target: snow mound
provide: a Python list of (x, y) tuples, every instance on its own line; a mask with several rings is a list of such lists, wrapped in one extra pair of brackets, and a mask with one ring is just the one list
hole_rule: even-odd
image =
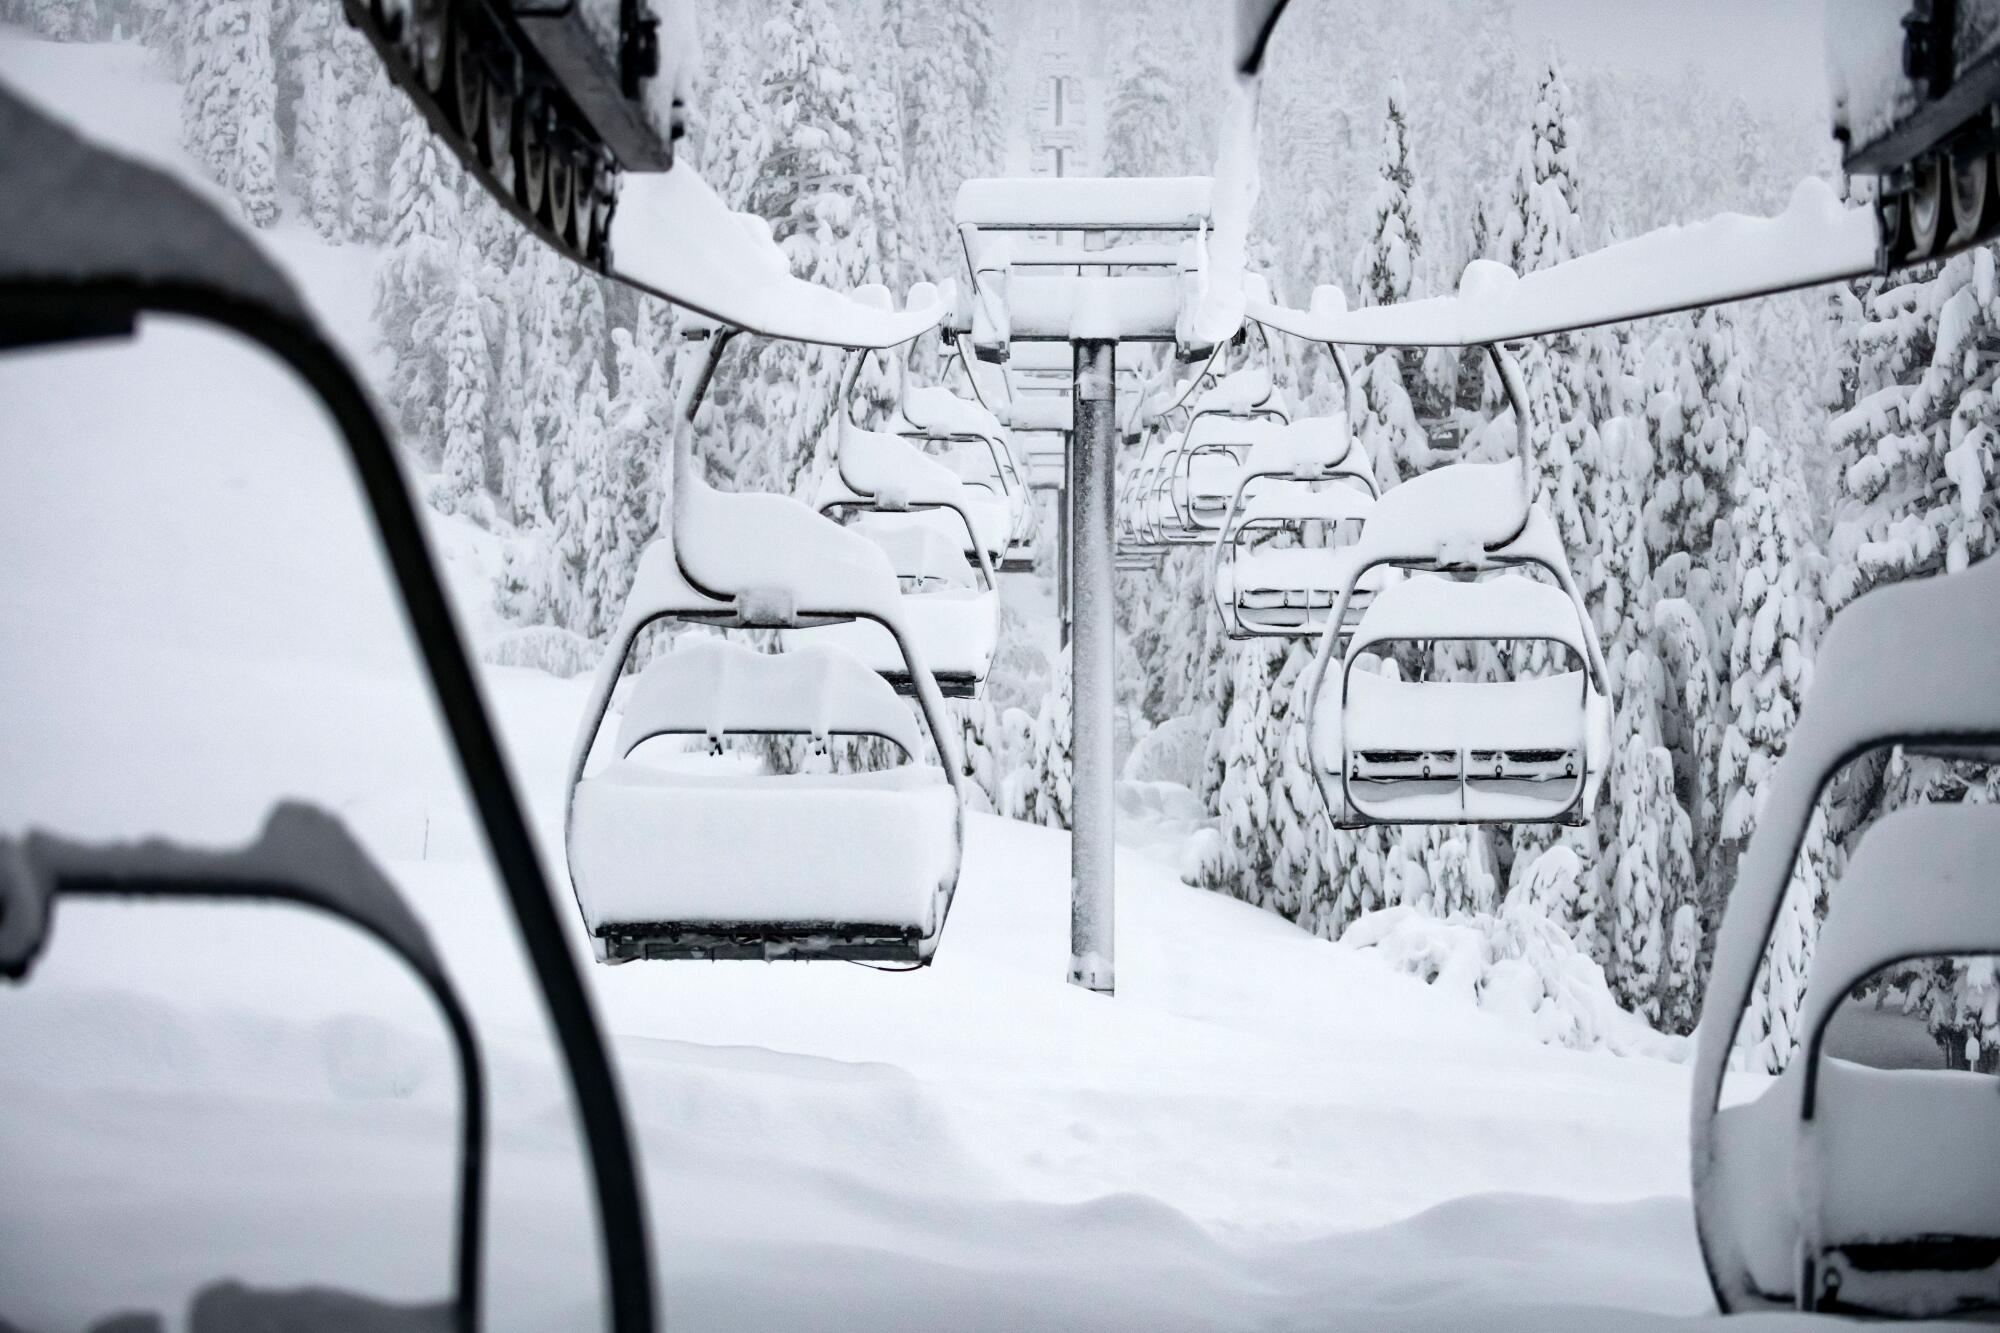
[(1201, 767), (1208, 739), (1208, 726), (1201, 718), (1191, 715), (1167, 719), (1140, 738), (1125, 761), (1120, 777), (1123, 781), (1141, 783), (1170, 783), (1191, 789), (1198, 788)]
[(1660, 1034), (1614, 1001), (1600, 965), (1577, 947), (1574, 941), (1532, 904), (1510, 901), (1495, 914), (1455, 912), (1442, 919), (1423, 915), (1408, 905), (1387, 908), (1358, 917), (1340, 937), (1340, 948), (1376, 951), (1379, 958), (1534, 1034), (1541, 1042), (1580, 1050), (1605, 1049), (1617, 1054), (1683, 1060), (1687, 1050), (1686, 1039)]
[(533, 625), (506, 631), (482, 644), (479, 649), (480, 660), (489, 665), (527, 668), (565, 679), (576, 677), (594, 669), (603, 649), (600, 645), (563, 627), (551, 625)]

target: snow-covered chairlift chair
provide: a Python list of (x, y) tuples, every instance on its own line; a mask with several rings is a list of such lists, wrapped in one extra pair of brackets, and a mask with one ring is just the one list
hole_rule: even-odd
[[(1347, 563), (1376, 497), (1376, 483), (1367, 451), (1354, 441), (1345, 412), (1261, 428), (1239, 470), (1237, 488), (1219, 531), (1211, 561), (1211, 589), (1228, 637), (1239, 640), (1262, 636), (1309, 637), (1319, 633), (1348, 574)], [(1351, 630), (1390, 571), (1374, 571), (1349, 602), (1347, 628)], [(1321, 546), (1304, 545), (1309, 527), (1325, 538)], [(1291, 537), (1290, 545), (1274, 544), (1281, 535)]]
[(943, 386), (905, 387), (898, 419), (891, 424), (893, 432), (907, 439), (936, 443), (951, 451), (957, 471), (969, 488), (1006, 501), (1009, 514), (1008, 541), (994, 564), (1000, 572), (1022, 572), (1033, 568), (1037, 512), (1005, 429), (983, 405), (962, 399)]
[[(1515, 406), (1522, 455), (1519, 469), (1506, 464), (1453, 464), (1395, 486), (1378, 500), (1354, 549), (1348, 576), (1323, 631), (1308, 703), (1308, 748), (1318, 785), (1337, 826), (1379, 823), (1580, 823), (1591, 817), (1609, 753), (1608, 675), (1592, 621), (1569, 568), (1560, 535), (1545, 510), (1530, 501), (1529, 426), (1517, 366), (1493, 348)], [(1492, 682), (1405, 680), (1359, 667), (1396, 645), (1452, 641), (1541, 643), (1573, 664), (1556, 674)], [(1385, 567), (1410, 574), (1375, 591), (1372, 603), (1347, 636), (1347, 610), (1374, 571)], [(1324, 688), (1337, 660), (1337, 689)], [(1522, 570), (1539, 571), (1549, 582), (1531, 580)]]
[[(675, 432), (672, 534), (644, 551), (629, 602), (594, 679), (570, 758), (566, 797), (566, 852), (577, 902), (599, 960), (706, 958), (840, 958), (928, 962), (955, 889), (962, 831), (959, 753), (941, 693), (909, 623), (895, 571), (882, 547), (786, 496), (718, 493), (699, 477), (692, 463), (690, 419), (729, 335), (713, 338), (701, 375), (690, 377)], [(915, 758), (923, 748), (892, 688), (867, 663), (829, 644), (801, 648), (770, 665), (699, 644), (678, 646), (635, 683), (612, 762), (586, 772), (622, 669), (643, 629), (663, 621), (790, 632), (857, 620), (872, 622), (895, 644), (939, 763), (893, 779), (882, 775), (689, 777), (649, 766), (632, 753), (652, 735), (794, 733), (817, 738), (857, 733), (881, 735)]]
[[(848, 411), (867, 353), (852, 354), (843, 378), (836, 422), (834, 471), (826, 477), (813, 506), (823, 514), (845, 509), (899, 512), (922, 509), (944, 509), (956, 513), (964, 522), (967, 554), (990, 571), (1006, 550), (1013, 522), (1008, 499), (970, 488), (949, 465), (925, 453), (918, 445), (900, 435), (866, 429), (853, 422)], [(865, 287), (858, 296), (881, 290), (885, 302), (885, 290)]]
[(1872, 1068), (1829, 1056), (1824, 1044), (1833, 1015), (1854, 989), (1885, 967), (1931, 957), (2000, 954), (2000, 898), (1993, 879), (2000, 862), (2000, 808), (1942, 803), (1892, 812), (1869, 830), (1836, 887), (1816, 945), (1800, 1019), (1801, 1044), (1784, 1074), (1753, 1100), (1714, 1113), (1707, 1193), (1732, 1230), (1732, 1259), (1763, 1300), (1844, 1313), (1932, 1317), (2000, 1307), (2000, 1081), (1971, 1071)]
[[(902, 590), (902, 613), (944, 696), (952, 698), (975, 698), (984, 684), (999, 643), (1000, 595), (987, 565), (968, 562), (963, 549), (963, 525), (953, 513), (935, 508), (906, 511), (867, 511), (856, 516), (848, 527), (883, 550)], [(893, 637), (873, 621), (852, 621), (783, 632), (786, 647), (823, 643), (840, 647), (876, 670), (899, 694), (913, 694), (914, 682)]]
[(1818, 1047), (1827, 1008), (1874, 967), (1907, 957), (2000, 952), (1994, 878), (2000, 840), (1990, 808), (1932, 806), (1891, 814), (1867, 834), (1834, 894), (1808, 983), (1806, 1046), (1758, 1100), (1725, 1109), (1720, 1104), (1729, 1057), (1821, 792), (1852, 759), (1885, 747), (1995, 762), (2000, 743), (2000, 562), (1988, 560), (1959, 573), (1874, 589), (1837, 615), (1821, 644), (1811, 688), (1769, 786), (1725, 908), (1696, 1041), (1691, 1114), (1691, 1165), (1697, 1229), (1711, 1286), (1724, 1312), (1829, 1306), (1892, 1316), (1952, 1313), (1964, 1303), (1992, 1307), (2000, 1295), (2000, 1153), (2000, 1093), (1991, 1077), (1933, 1072), (1866, 1070), (1827, 1059)]
[(1197, 402), (1175, 458), (1171, 495), (1182, 527), (1204, 542), (1219, 530), (1235, 492), (1243, 459), (1259, 434), (1260, 423), (1285, 424), (1289, 419), (1289, 411), (1278, 400), (1267, 371), (1253, 369), (1226, 376)]

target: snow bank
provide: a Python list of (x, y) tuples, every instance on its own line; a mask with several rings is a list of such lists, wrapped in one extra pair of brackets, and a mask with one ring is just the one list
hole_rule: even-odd
[(1531, 1033), (1541, 1042), (1581, 1050), (1602, 1048), (1617, 1054), (1684, 1059), (1687, 1039), (1658, 1034), (1635, 1015), (1617, 1006), (1599, 964), (1582, 952), (1561, 928), (1529, 904), (1509, 902), (1495, 915), (1454, 913), (1443, 919), (1426, 916), (1408, 904), (1387, 908), (1358, 917), (1337, 941), (1342, 949), (1372, 952), (1392, 966)]

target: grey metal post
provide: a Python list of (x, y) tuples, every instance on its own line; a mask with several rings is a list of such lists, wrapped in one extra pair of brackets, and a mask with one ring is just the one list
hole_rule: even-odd
[(1063, 434), (1065, 457), (1065, 484), (1059, 492), (1056, 506), (1057, 542), (1056, 590), (1058, 618), (1059, 649), (1070, 645), (1071, 590), (1072, 582), (1071, 548), (1074, 452), (1072, 446), (1074, 432), (1067, 432)]
[(1114, 993), (1114, 626), (1113, 581), (1115, 457), (1117, 434), (1115, 391), (1115, 341), (1077, 340), (1073, 345), (1073, 423), (1068, 462), (1069, 557), (1072, 672), (1072, 897), (1070, 982), (1107, 995)]

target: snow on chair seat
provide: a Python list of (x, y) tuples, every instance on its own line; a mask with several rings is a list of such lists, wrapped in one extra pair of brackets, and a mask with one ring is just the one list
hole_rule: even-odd
[(1346, 764), (1342, 777), (1348, 801), (1363, 815), (1385, 822), (1488, 822), (1545, 821), (1570, 815), (1585, 794), (1587, 737), (1586, 674), (1580, 671), (1506, 682), (1411, 682), (1363, 671), (1349, 677), (1347, 693), (1342, 751), (1318, 757), (1323, 765)]
[(950, 588), (979, 589), (982, 575), (967, 558), (962, 538), (964, 529), (956, 516), (944, 511), (932, 510), (907, 513), (865, 512), (850, 525), (885, 553), (905, 594)]
[[(875, 672), (837, 649), (815, 646), (773, 656), (718, 638), (681, 643), (643, 670), (628, 692), (610, 763), (586, 775), (582, 771), (604, 711), (588, 718), (569, 794), (568, 852), (575, 893), (598, 954), (605, 959), (720, 957), (928, 958), (955, 882), (960, 834), (958, 795), (942, 770), (922, 763), (923, 737), (910, 712)], [(728, 735), (876, 736), (895, 745), (911, 762), (898, 769), (863, 774), (775, 775), (727, 771), (729, 760), (670, 753), (662, 764), (639, 756), (649, 741), (668, 736), (702, 736), (715, 746)], [(600, 670), (600, 686), (615, 679), (622, 651)]]
[[(924, 663), (945, 697), (973, 698), (985, 682), (998, 645), (1001, 599), (984, 568), (976, 569), (964, 557), (962, 518), (946, 510), (918, 510), (907, 513), (863, 512), (850, 527), (879, 547), (888, 558), (903, 592), (899, 603), (905, 628), (919, 646)], [(785, 631), (786, 645), (824, 644), (839, 647), (866, 662), (900, 693), (911, 694), (916, 687), (895, 637), (880, 625), (865, 619)]]
[[(921, 646), (924, 664), (945, 697), (974, 698), (987, 678), (998, 643), (1000, 613), (999, 592), (991, 587), (950, 586), (909, 592), (901, 600), (902, 619), (911, 637)], [(788, 648), (819, 644), (837, 648), (866, 664), (899, 693), (911, 693), (915, 687), (895, 638), (880, 625), (863, 619), (815, 627), (784, 630), (782, 638)]]
[(1995, 893), (1994, 867), (2000, 864), (2000, 808), (1942, 803), (1892, 812), (1870, 830), (1836, 886), (1813, 956), (1800, 1022), (1801, 1046), (1783, 1075), (1753, 1100), (1715, 1113), (1717, 1154), (1705, 1190), (1725, 1215), (1755, 1295), (1811, 1308), (1922, 1317), (2000, 1306), (2000, 1080), (1967, 1071), (1869, 1068), (1824, 1053), (1830, 1019), (1856, 986), (1890, 965), (1931, 957), (2000, 954), (2000, 893)]
[[(1259, 546), (1218, 567), (1215, 595), (1231, 616), (1254, 634), (1287, 631), (1315, 633), (1322, 629), (1342, 589), (1350, 579), (1355, 558), (1352, 547), (1285, 547)], [(1350, 600), (1347, 613), (1351, 624), (1366, 612), (1376, 588), (1363, 587)], [(1389, 571), (1378, 569), (1369, 575), (1378, 585)]]

